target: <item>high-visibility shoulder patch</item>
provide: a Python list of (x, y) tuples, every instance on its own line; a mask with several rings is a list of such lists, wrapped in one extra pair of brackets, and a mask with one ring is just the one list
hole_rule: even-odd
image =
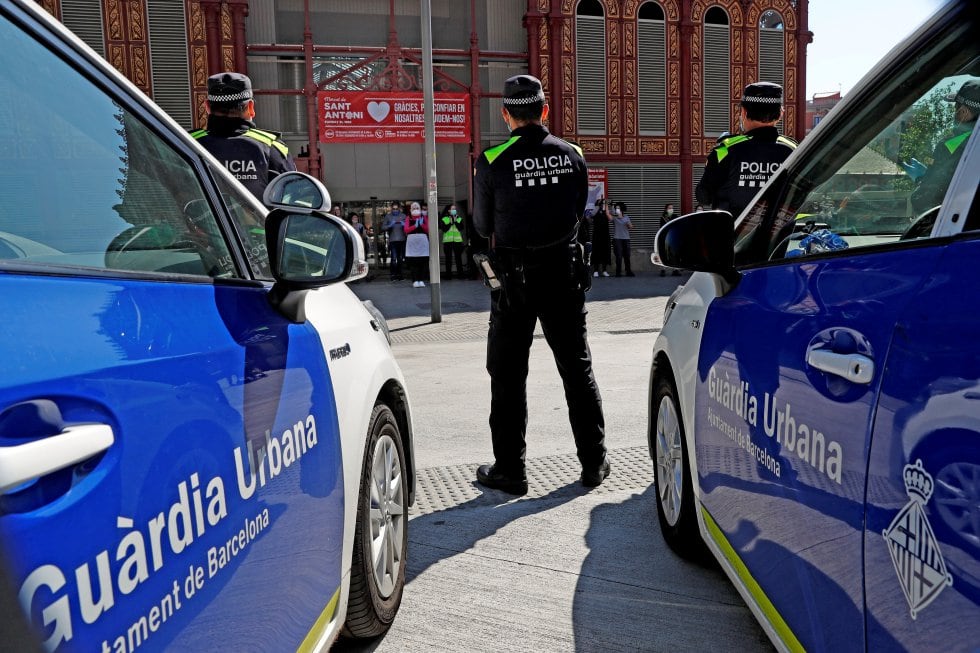
[(513, 136), (508, 140), (501, 144), (488, 149), (484, 151), (484, 155), (489, 163), (492, 164), (494, 160), (508, 148), (519, 140), (521, 136)]
[(968, 139), (970, 132), (966, 132), (964, 133), (945, 141), (944, 145), (951, 154), (955, 152), (959, 147), (961, 145)]
[(250, 129), (241, 134), (243, 136), (248, 137), (267, 145), (271, 145), (275, 140), (264, 133), (254, 129)]
[(288, 155), (288, 147), (280, 141), (276, 140), (275, 135), (269, 132), (266, 132), (252, 128), (243, 133), (242, 135), (251, 138), (269, 146), (276, 148), (284, 157)]
[(190, 132), (191, 138), (199, 139), (209, 134), (206, 129), (198, 129)]
[(781, 143), (788, 146), (794, 150), (798, 145), (797, 141), (785, 136), (781, 135), (777, 137), (777, 142)]
[(740, 134), (725, 138), (718, 144), (714, 150), (716, 154), (719, 163), (727, 156), (729, 148), (735, 145), (746, 141), (751, 140), (751, 136)]
[(281, 140), (281, 134), (276, 132), (271, 132), (253, 127), (249, 130), (256, 132), (265, 136), (273, 140)]

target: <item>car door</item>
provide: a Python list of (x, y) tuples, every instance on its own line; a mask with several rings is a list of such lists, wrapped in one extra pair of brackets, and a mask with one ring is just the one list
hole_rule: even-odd
[[(904, 317), (920, 307), (943, 266), (943, 240), (932, 236), (937, 221), (953, 209), (916, 206), (918, 185), (901, 164), (913, 154), (923, 162), (951, 123), (952, 105), (942, 103), (947, 93), (971, 74), (976, 51), (968, 26), (942, 27), (906, 55), (916, 66), (905, 65), (870, 82), (859, 98), (845, 107), (850, 113), (832, 123), (833, 134), (821, 130), (760, 195), (736, 228), (737, 285), (708, 307), (698, 363), (695, 423), (699, 478), (708, 530), (729, 557), (780, 639), (789, 646), (818, 650), (859, 650), (865, 647), (865, 499), (877, 401), (891, 367), (890, 349), (903, 332)], [(886, 650), (899, 645), (894, 633), (879, 627), (869, 647)], [(951, 179), (930, 179), (945, 191)], [(923, 112), (933, 112), (935, 122), (921, 120)]]
[[(868, 649), (879, 650), (897, 646), (907, 650), (971, 651), (980, 639), (980, 462), (980, 314), (980, 288), (975, 271), (980, 252), (980, 201), (975, 197), (962, 234), (953, 236), (944, 246), (937, 267), (899, 319), (885, 369), (871, 444), (865, 542)], [(969, 195), (976, 195), (980, 159), (974, 157), (963, 180)]]
[(249, 278), (245, 254), (193, 149), (174, 136), (175, 125), (125, 91), (114, 74), (84, 61), (60, 37), (11, 4), (0, 6), (0, 107), (9, 136), (1, 149), (0, 257), (0, 529), (21, 603), (49, 650), (281, 650), (297, 648), (336, 603), (340, 582), (344, 495), (335, 402), (323, 350), (312, 326), (289, 322), (269, 305), (267, 286)]

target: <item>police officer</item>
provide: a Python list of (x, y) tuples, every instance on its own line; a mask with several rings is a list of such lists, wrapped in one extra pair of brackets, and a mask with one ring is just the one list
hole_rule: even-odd
[(972, 79), (963, 83), (957, 92), (947, 96), (946, 100), (954, 103), (954, 126), (951, 134), (941, 140), (935, 147), (932, 164), (922, 174), (917, 187), (912, 193), (911, 200), (914, 208), (921, 213), (941, 204), (952, 176), (965, 149), (966, 143), (975, 128), (980, 110), (980, 80)]
[(207, 105), (209, 114), (206, 129), (196, 130), (191, 134), (260, 200), (269, 181), (281, 172), (296, 170), (295, 165), (288, 155), (288, 148), (280, 139), (281, 134), (257, 129), (253, 121), (255, 112), (251, 81), (246, 75), (232, 72), (226, 72), (210, 76), (207, 81), (208, 90)]
[(549, 134), (542, 122), (549, 114), (540, 80), (530, 75), (517, 75), (504, 81), (502, 116), (512, 134), (508, 141), (484, 151), (475, 164), (473, 225), (480, 235), (491, 239), (497, 275), (503, 279), (503, 289), (493, 291), (486, 366), (491, 378), (490, 427), (495, 463), (478, 467), (477, 479), (482, 485), (518, 495), (528, 492), (525, 468), (527, 412), (526, 387), (529, 353), (535, 325), (539, 319), (563, 381), (570, 421), (582, 469), (581, 482), (586, 487), (598, 487), (610, 472), (604, 441), (604, 421), (599, 390), (594, 377), (586, 328), (583, 285), (573, 279), (570, 243), (586, 205), (588, 193), (587, 167), (580, 148)]
[(782, 86), (766, 82), (758, 82), (745, 86), (740, 111), (740, 134), (721, 137), (708, 156), (705, 171), (696, 188), (696, 197), (699, 203), (721, 210), (726, 210), (736, 218), (798, 144), (794, 140), (779, 134), (775, 126), (782, 116)]

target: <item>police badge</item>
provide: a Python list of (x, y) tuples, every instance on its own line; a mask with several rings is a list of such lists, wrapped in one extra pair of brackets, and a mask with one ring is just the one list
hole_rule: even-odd
[(945, 587), (952, 585), (953, 579), (946, 568), (944, 559), (924, 509), (932, 494), (934, 487), (933, 477), (924, 470), (920, 459), (913, 465), (905, 465), (903, 472), (905, 488), (910, 501), (896, 516), (883, 534), (904, 593), (910, 608), (910, 614), (913, 619), (938, 596)]

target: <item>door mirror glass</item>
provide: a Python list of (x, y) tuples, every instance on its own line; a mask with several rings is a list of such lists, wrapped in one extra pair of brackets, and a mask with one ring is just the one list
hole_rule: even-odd
[(320, 181), (309, 175), (299, 172), (289, 172), (281, 174), (274, 178), (266, 188), (263, 195), (263, 203), (270, 208), (290, 208), (307, 209), (317, 211), (328, 211), (331, 204), (330, 195), (326, 188)]
[(682, 216), (667, 223), (658, 231), (656, 239), (656, 256), (663, 265), (670, 267), (721, 274), (727, 278), (734, 272), (734, 219), (731, 214), (725, 211), (712, 210), (693, 213)]

